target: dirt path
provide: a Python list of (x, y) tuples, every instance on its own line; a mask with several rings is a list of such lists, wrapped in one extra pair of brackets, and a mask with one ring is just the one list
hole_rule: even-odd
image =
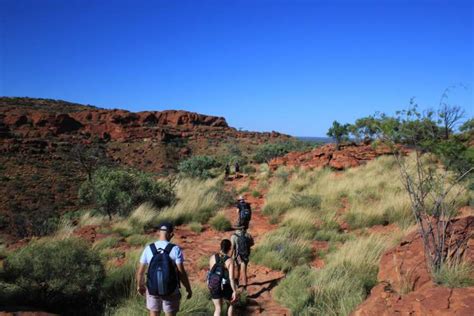
[[(187, 268), (192, 282), (204, 282), (208, 268), (207, 262), (210, 255), (219, 250), (220, 241), (224, 238), (230, 238), (234, 231), (226, 232), (218, 232), (209, 227), (209, 225), (204, 225), (204, 231), (200, 233), (196, 233), (190, 230), (185, 226), (177, 227), (175, 233), (175, 242), (181, 246), (185, 255), (185, 259), (188, 263)], [(274, 301), (272, 297), (272, 290), (285, 275), (280, 271), (272, 270), (266, 267), (257, 265), (250, 263), (248, 273), (249, 280), (248, 287), (247, 306), (240, 310), (240, 315), (290, 315), (289, 310), (281, 306)], [(235, 180), (226, 182), (226, 189), (235, 188), (236, 190), (245, 185), (250, 181), (249, 189), (245, 196), (252, 206), (252, 219), (249, 230), (257, 243), (262, 237), (267, 232), (277, 228), (277, 225), (273, 225), (269, 223), (268, 218), (261, 213), (261, 209), (264, 203), (264, 197), (267, 190), (262, 190), (260, 197), (254, 198), (250, 193), (257, 185), (257, 180), (249, 180), (246, 176)], [(228, 208), (223, 211), (231, 222), (235, 224), (237, 217), (237, 213), (235, 208)]]

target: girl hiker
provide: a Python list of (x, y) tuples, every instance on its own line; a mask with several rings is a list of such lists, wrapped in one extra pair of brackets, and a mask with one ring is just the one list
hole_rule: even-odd
[(238, 299), (237, 288), (234, 279), (234, 266), (232, 258), (229, 255), (231, 248), (231, 242), (227, 239), (221, 240), (220, 248), (220, 252), (215, 254), (210, 257), (209, 262), (210, 270), (208, 274), (208, 285), (213, 303), (215, 307), (214, 316), (220, 316), (223, 306), (225, 300), (230, 303), (228, 308), (227, 315), (232, 316), (234, 308), (233, 305)]

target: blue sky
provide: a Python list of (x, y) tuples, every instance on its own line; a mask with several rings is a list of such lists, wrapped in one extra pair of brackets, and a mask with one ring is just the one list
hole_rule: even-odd
[(0, 0), (0, 95), (54, 98), (111, 108), (122, 108), (134, 111), (148, 110), (181, 109), (226, 117), (230, 125), (248, 130), (267, 131), (275, 130), (298, 136), (324, 136), (332, 121), (353, 122), (356, 118), (382, 111), (390, 113), (407, 106), (411, 97), (415, 97), (422, 107), (436, 107), (444, 88), (454, 86), (449, 95), (450, 102), (463, 106), (473, 116), (474, 65), (473, 60), (474, 12), (473, 1), (403, 1), (399, 0), (359, 1), (272, 1), (268, 0), (240, 1), (183, 1), (177, 0), (155, 1)]

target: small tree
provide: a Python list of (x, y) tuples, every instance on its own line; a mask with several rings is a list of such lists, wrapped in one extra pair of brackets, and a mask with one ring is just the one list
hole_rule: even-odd
[(336, 142), (336, 147), (337, 151), (340, 147), (340, 144), (344, 141), (348, 139), (349, 131), (350, 124), (341, 124), (337, 121), (334, 121), (332, 125), (329, 129), (327, 133), (327, 136), (332, 137)]
[(102, 167), (93, 174), (91, 181), (87, 180), (81, 186), (79, 192), (79, 197), (82, 203), (95, 205), (98, 210), (106, 214), (112, 219), (112, 214), (126, 215), (134, 208), (145, 202), (149, 202), (158, 208), (169, 205), (174, 201), (175, 197), (171, 184), (161, 181), (154, 180), (151, 175), (142, 172), (121, 170)]
[(354, 124), (349, 126), (349, 129), (356, 139), (360, 140), (362, 138), (365, 140), (372, 140), (376, 134), (377, 132), (377, 120), (372, 116), (367, 116), (369, 117), (365, 117), (357, 119)]
[(87, 175), (87, 179), (90, 181), (95, 170), (101, 166), (106, 164), (107, 159), (105, 147), (96, 142), (89, 145), (83, 144), (78, 144), (74, 145), (69, 154), (81, 167)]
[(459, 106), (447, 104), (448, 92), (448, 88), (443, 92), (440, 103), (440, 107), (438, 111), (439, 121), (442, 125), (444, 132), (444, 136), (445, 140), (449, 140), (450, 133), (455, 127), (465, 116), (465, 111)]
[(208, 178), (212, 177), (211, 169), (216, 168), (220, 166), (219, 162), (213, 157), (209, 156), (194, 156), (181, 162), (178, 167), (179, 172), (183, 175), (188, 177), (199, 178)]
[[(436, 157), (441, 157), (448, 151), (443, 146), (432, 118), (433, 112), (420, 113), (412, 100), (410, 110), (397, 112), (397, 118), (389, 119), (385, 116), (378, 123), (379, 135), (384, 143), (391, 147), (399, 167), (403, 185), (410, 198), (412, 211), (418, 225), (419, 231), (423, 241), (425, 256), (432, 272), (438, 271), (448, 256), (458, 256), (466, 245), (467, 239), (453, 245), (447, 246), (448, 229), (452, 218), (456, 212), (456, 200), (463, 190), (453, 190), (472, 170), (472, 165), (456, 174), (445, 164), (441, 169)], [(400, 140), (414, 150), (414, 162), (407, 157), (405, 151), (398, 145)], [(449, 150), (457, 150), (452, 146), (448, 146)]]

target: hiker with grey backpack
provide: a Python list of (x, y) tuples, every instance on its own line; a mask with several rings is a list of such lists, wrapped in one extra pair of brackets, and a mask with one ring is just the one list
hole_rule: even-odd
[(245, 291), (247, 290), (248, 280), (247, 272), (251, 249), (254, 244), (253, 238), (247, 231), (248, 226), (244, 226), (234, 233), (231, 238), (231, 255), (236, 265), (236, 274), (235, 272), (236, 284), (239, 285), (240, 283), (240, 276), (244, 277), (243, 278), (241, 285)]
[[(138, 294), (146, 296), (146, 306), (149, 311), (149, 316), (159, 316), (162, 310), (166, 316), (175, 316), (179, 310), (181, 297), (180, 290), (180, 283), (184, 286), (187, 292), (187, 299), (191, 298), (192, 292), (186, 271), (184, 267), (184, 258), (180, 247), (169, 242), (173, 236), (173, 227), (171, 223), (162, 223), (158, 226), (159, 236), (159, 240), (145, 247), (140, 258), (140, 263), (136, 275)], [(147, 272), (146, 281), (146, 285), (144, 278), (145, 271)]]

